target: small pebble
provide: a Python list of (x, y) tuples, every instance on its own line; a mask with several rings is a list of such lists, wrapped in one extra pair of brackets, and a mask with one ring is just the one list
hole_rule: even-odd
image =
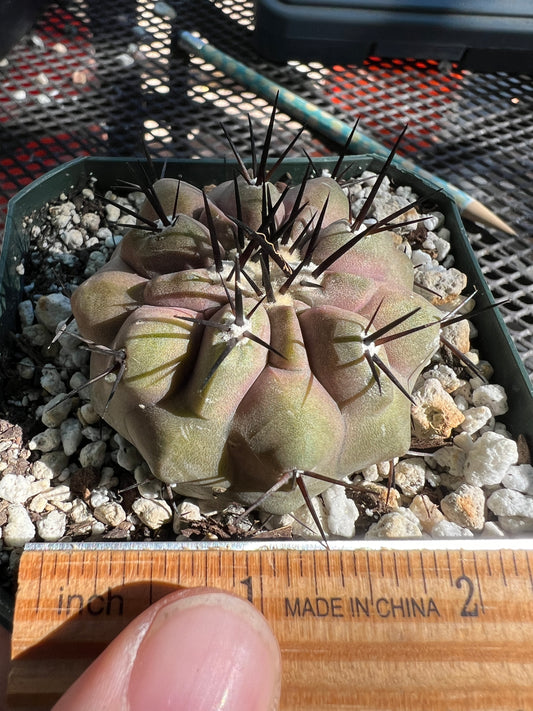
[(77, 452), (79, 446), (83, 438), (80, 422), (74, 418), (68, 418), (61, 423), (60, 428), (60, 432), (62, 445), (65, 455), (69, 457)]
[(509, 516), (533, 519), (533, 497), (511, 489), (500, 489), (493, 492), (489, 497), (487, 501), (487, 506), (492, 512), (498, 516), (509, 517)]
[(96, 213), (91, 212), (87, 212), (82, 216), (81, 220), (81, 224), (88, 232), (93, 233), (97, 232), (97, 236), (100, 240), (98, 233), (100, 225), (100, 216)]
[(365, 535), (365, 539), (372, 539), (376, 538), (393, 539), (418, 538), (422, 536), (422, 532), (420, 524), (416, 516), (410, 512), (411, 516), (407, 516), (399, 512), (392, 512), (386, 514), (377, 522), (371, 525)]
[(59, 429), (55, 428), (48, 428), (42, 432), (35, 435), (29, 442), (28, 447), (31, 450), (38, 450), (42, 452), (50, 452), (57, 449), (60, 446), (61, 440)]
[(444, 520), (444, 516), (437, 505), (431, 501), (427, 495), (416, 495), (413, 499), (409, 507), (411, 511), (417, 518), (423, 531), (426, 533), (430, 533), (434, 526), (438, 523)]
[(337, 536), (345, 538), (353, 538), (355, 531), (355, 522), (359, 516), (359, 512), (353, 500), (347, 497), (346, 490), (343, 486), (333, 485), (324, 492), (322, 496), (327, 514), (327, 523), (329, 531), (332, 536)]
[(59, 476), (68, 463), (68, 458), (63, 451), (59, 450), (46, 453), (41, 456), (40, 459), (35, 461), (32, 466), (32, 474), (35, 479), (52, 479)]
[(64, 236), (65, 242), (66, 247), (74, 250), (78, 249), (82, 247), (84, 243), (84, 235), (79, 229), (75, 228), (71, 228), (66, 232)]
[(514, 441), (494, 432), (485, 432), (474, 443), (466, 458), (464, 469), (464, 477), (466, 482), (475, 486), (489, 486), (501, 483), (509, 467), (517, 462), (518, 456), (517, 446)]
[(509, 467), (506, 472), (501, 483), (506, 488), (515, 490), (528, 495), (533, 496), (533, 466), (530, 464), (517, 464)]
[(431, 530), (431, 536), (434, 538), (448, 538), (469, 537), (473, 537), (473, 532), (466, 528), (460, 526), (456, 523), (444, 520), (437, 523)]
[(20, 323), (22, 328), (32, 325), (34, 320), (34, 309), (33, 304), (31, 300), (24, 300), (19, 303), (18, 308), (18, 312)]
[(10, 504), (7, 509), (7, 522), (3, 528), (3, 543), (6, 548), (15, 548), (23, 546), (34, 538), (35, 534), (35, 527), (26, 509), (20, 504)]
[(94, 515), (96, 519), (103, 523), (112, 527), (118, 526), (121, 523), (126, 519), (126, 513), (121, 505), (115, 502), (108, 502), (95, 507), (94, 510)]
[(508, 411), (508, 405), (506, 393), (502, 386), (495, 384), (485, 384), (475, 389), (472, 394), (472, 401), (475, 406), (487, 406), (495, 417), (504, 414)]
[(479, 531), (483, 528), (485, 521), (484, 511), (485, 505), (485, 494), (481, 488), (467, 484), (462, 484), (457, 490), (444, 497), (441, 502), (441, 507), (442, 511), (448, 520), (453, 522), (464, 528), (475, 531)]
[(141, 498), (133, 502), (132, 508), (134, 512), (145, 525), (154, 531), (172, 520), (172, 511), (169, 505), (164, 500), (157, 500)]
[(36, 370), (34, 362), (28, 357), (23, 357), (17, 365), (17, 371), (19, 375), (22, 379), (28, 380), (32, 380)]
[(445, 390), (440, 381), (435, 378), (430, 378), (423, 383), (422, 387), (413, 394), (415, 404), (412, 409), (412, 416), (414, 431), (417, 437), (422, 440), (434, 438), (449, 437), (453, 428), (461, 424), (464, 419), (464, 415), (457, 407), (452, 398)]
[(401, 489), (402, 493), (408, 496), (414, 496), (419, 493), (424, 486), (426, 478), (426, 467), (423, 459), (419, 458), (409, 458), (404, 460), (399, 461), (394, 470), (395, 480), (396, 485)]
[(473, 434), (479, 431), (481, 428), (485, 426), (492, 416), (491, 410), (483, 404), (482, 406), (469, 408), (463, 411), (464, 419), (460, 426), (461, 430), (469, 434)]
[(79, 461), (82, 467), (92, 467), (96, 469), (100, 469), (104, 463), (107, 446), (105, 442), (101, 440), (91, 442), (82, 448), (79, 455)]
[(40, 380), (41, 387), (53, 396), (66, 392), (66, 386), (62, 379), (60, 374), (55, 366), (48, 364), (43, 367)]
[(42, 518), (38, 520), (36, 525), (37, 529), (37, 534), (41, 537), (43, 541), (57, 541), (62, 538), (65, 534), (67, 517), (65, 513), (57, 510), (53, 510)]
[(4, 475), (0, 481), (0, 498), (11, 503), (18, 504), (22, 504), (28, 499), (31, 494), (31, 483), (26, 477), (9, 473)]
[(41, 414), (41, 420), (44, 425), (49, 428), (57, 428), (68, 416), (72, 408), (73, 402), (72, 398), (66, 397), (62, 392), (52, 398), (44, 407)]
[(58, 293), (52, 293), (52, 294), (41, 296), (37, 302), (35, 309), (35, 314), (37, 321), (47, 329), (50, 333), (55, 334), (58, 325), (71, 315), (70, 299), (62, 294)]

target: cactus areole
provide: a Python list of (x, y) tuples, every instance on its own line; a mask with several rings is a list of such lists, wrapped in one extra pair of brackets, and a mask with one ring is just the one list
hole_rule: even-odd
[[(262, 510), (285, 514), (303, 505), (302, 492), (284, 476), (288, 472), (308, 471), (337, 481), (375, 463), (404, 455), (411, 444), (410, 392), (418, 375), (438, 348), (440, 312), (413, 289), (413, 267), (385, 220), (368, 226), (361, 214), (354, 219), (341, 177), (306, 176), (300, 185), (272, 184), (264, 165), (240, 168), (240, 175), (207, 191), (176, 179), (164, 178), (140, 186), (147, 196), (135, 226), (127, 233), (107, 264), (80, 286), (73, 295), (72, 308), (82, 337), (93, 344), (91, 360), (92, 401), (102, 417), (141, 452), (154, 475), (186, 495), (201, 496), (211, 490), (248, 506), (260, 499)], [(332, 482), (312, 477), (305, 482), (310, 497), (322, 493)]]

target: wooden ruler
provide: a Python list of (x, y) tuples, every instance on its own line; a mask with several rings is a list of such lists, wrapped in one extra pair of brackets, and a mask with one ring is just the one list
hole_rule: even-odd
[(533, 710), (533, 545), (532, 541), (460, 542), (461, 549), (448, 540), (424, 548), (419, 542), (360, 547), (331, 543), (329, 551), (318, 544), (268, 544), (262, 547), (246, 543), (218, 544), (81, 544), (31, 544), (22, 555), (15, 612), (9, 699), (12, 709), (47, 709), (127, 623), (150, 604), (177, 587), (212, 586), (226, 589), (252, 601), (265, 614), (279, 639), (283, 657), (282, 711), (313, 711), (362, 709), (504, 711)]

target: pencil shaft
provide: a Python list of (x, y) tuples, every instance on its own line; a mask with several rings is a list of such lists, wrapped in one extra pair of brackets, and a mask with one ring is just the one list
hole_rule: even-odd
[[(278, 96), (278, 107), (311, 129), (315, 130), (331, 140), (344, 145), (352, 131), (352, 127), (335, 116), (262, 75), (209, 44), (185, 31), (180, 33), (179, 43), (182, 48), (207, 60), (224, 73), (261, 96), (272, 101)], [(393, 162), (398, 167), (413, 173), (445, 191), (454, 199), (460, 212), (468, 213), (468, 207), (473, 203), (479, 204), (466, 193), (443, 179), (437, 177), (416, 165), (408, 158), (396, 156)], [(384, 158), (389, 155), (390, 150), (377, 141), (355, 130), (349, 149), (356, 153), (372, 153)], [(495, 216), (491, 219), (492, 213), (484, 207), (485, 224), (491, 224), (501, 229), (507, 226)]]

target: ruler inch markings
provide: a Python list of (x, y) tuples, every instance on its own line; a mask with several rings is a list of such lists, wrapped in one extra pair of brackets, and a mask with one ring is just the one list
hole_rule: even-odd
[[(485, 711), (488, 702), (501, 711), (533, 707), (533, 683), (523, 681), (533, 677), (533, 577), (531, 547), (492, 549), (461, 548), (432, 550), (422, 545), (349, 548), (245, 547), (230, 549), (224, 541), (219, 548), (170, 545), (162, 548), (108, 548), (32, 549), (22, 553), (13, 632), (13, 669), (8, 687), (11, 707), (39, 711), (49, 708), (75, 675), (137, 614), (168, 588), (214, 585), (251, 600), (265, 614), (279, 640), (283, 658), (282, 711), (355, 711), (363, 706), (380, 711), (393, 707), (403, 711), (449, 710), (450, 695), (468, 684), (469, 694), (453, 711)], [(391, 679), (403, 679), (400, 691), (391, 686)], [(373, 683), (360, 685), (360, 679), (371, 679)], [(361, 692), (354, 698), (355, 685)]]
[(420, 568), (424, 592), (427, 596), (428, 592), (426, 578), (424, 563), (423, 556), (423, 552), (419, 550)]

